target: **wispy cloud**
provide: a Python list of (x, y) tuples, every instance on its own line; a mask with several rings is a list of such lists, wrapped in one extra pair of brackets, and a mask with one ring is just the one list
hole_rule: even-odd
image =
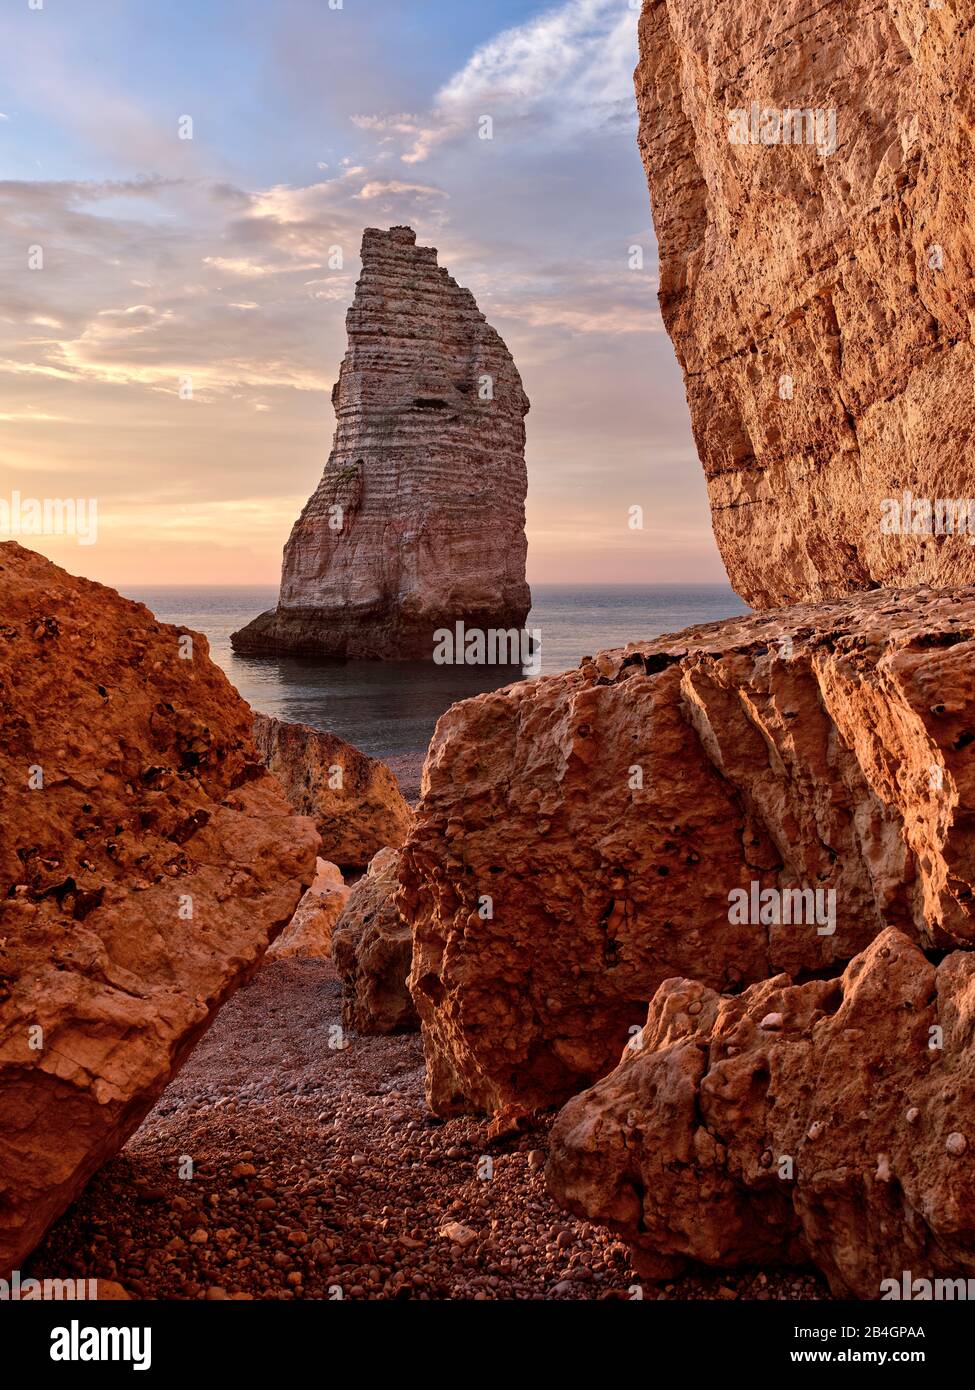
[(485, 115), (510, 127), (529, 127), (535, 137), (564, 142), (585, 131), (635, 125), (632, 74), (637, 55), (636, 13), (619, 0), (572, 0), (502, 33), (478, 49), (460, 71), (440, 89), (430, 111), (422, 114), (360, 115), (354, 118), (360, 129), (378, 133), (386, 142), (402, 141), (401, 159), (410, 165), (425, 162), (442, 144), (472, 135)]
[[(327, 392), (343, 352), (341, 317), (331, 324), (333, 346), (323, 351), (321, 313), (312, 303), (351, 299), (363, 220), (361, 203), (394, 207), (399, 221), (415, 220), (421, 206), (446, 195), (424, 184), (370, 178), (366, 170), (352, 166), (334, 179), (301, 187), (282, 185), (251, 191), (216, 182), (151, 178), (112, 182), (0, 182), (0, 238), (5, 249), (0, 287), (0, 321), (6, 320), (0, 376), (30, 376), (176, 392), (181, 379), (192, 378), (195, 398), (206, 401), (218, 393), (280, 389)], [(241, 311), (263, 318), (261, 334), (241, 339)], [(45, 255), (42, 270), (28, 269), (28, 247), (39, 243)]]
[(423, 185), (395, 180), (374, 180), (364, 184), (357, 197), (366, 201), (392, 196), (412, 195), (419, 198), (444, 198), (448, 196), (444, 190)]

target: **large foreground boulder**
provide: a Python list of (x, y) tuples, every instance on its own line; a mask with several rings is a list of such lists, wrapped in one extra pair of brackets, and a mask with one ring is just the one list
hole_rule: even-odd
[(148, 610), (103, 586), (73, 577), (41, 557), (12, 543), (0, 545), (0, 786), (4, 807), (0, 855), (0, 1278), (21, 1262), (98, 1167), (118, 1150), (153, 1104), (225, 999), (255, 971), (273, 937), (287, 924), (314, 872), (317, 837), (312, 821), (293, 815), (273, 777), (259, 764), (251, 736), (251, 712), (210, 658), (205, 638), (157, 622)]
[(715, 533), (732, 585), (753, 606), (824, 599), (879, 585), (975, 583), (975, 498), (970, 441), (975, 422), (972, 286), (975, 275), (975, 59), (970, 6), (937, 0), (828, 4), (797, 0), (757, 6), (753, 0), (644, 0), (636, 84), (641, 148), (650, 184), (659, 253), (661, 311), (683, 369), (695, 438), (707, 479)]
[(351, 889), (345, 885), (342, 872), (334, 865), (319, 858), (314, 882), (302, 898), (289, 925), (269, 948), (268, 959), (299, 958), (326, 959), (331, 957), (333, 932), (350, 896)]
[(452, 707), (440, 720), (425, 767), (425, 793), (402, 858), (400, 909), (414, 927), (413, 988), (429, 1062), (429, 1101), (441, 1115), (459, 1109), (523, 1112), (561, 1102), (611, 1069), (662, 980), (685, 975), (724, 992), (776, 974), (830, 970), (862, 949), (887, 925), (898, 925), (911, 940), (941, 948), (971, 942), (975, 844), (975, 593), (875, 591), (831, 605), (811, 605), (715, 624), (603, 654), (572, 672), (510, 687)]
[(400, 853), (389, 847), (375, 856), (365, 876), (355, 885), (332, 937), (333, 961), (343, 980), (343, 1023), (346, 1028), (362, 1034), (388, 1034), (418, 1029), (419, 1021), (408, 985), (412, 954), (412, 931), (400, 914), (396, 902)]
[(277, 776), (293, 809), (301, 814), (313, 816), (322, 839), (321, 855), (338, 865), (362, 869), (382, 847), (403, 845), (411, 823), (411, 812), (389, 767), (333, 734), (299, 723), (284, 722), (260, 712), (254, 716), (253, 736), (262, 761)]
[(688, 1260), (711, 1266), (812, 1262), (825, 1273), (835, 1296), (900, 1297), (916, 1280), (975, 1278), (975, 952), (953, 951), (935, 967), (902, 933), (889, 928), (837, 977), (793, 986), (785, 975), (753, 986), (738, 998), (723, 996), (693, 980), (670, 979), (655, 994), (643, 1032), (635, 1036), (615, 1071), (564, 1106), (552, 1131), (547, 1181), (556, 1199), (587, 1219), (608, 1224), (631, 1244), (637, 1269), (650, 1277), (670, 1277)]

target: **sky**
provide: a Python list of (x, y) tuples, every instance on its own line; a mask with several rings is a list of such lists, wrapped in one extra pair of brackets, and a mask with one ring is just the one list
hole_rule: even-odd
[[(513, 353), (533, 406), (527, 420), (529, 580), (536, 582), (721, 582), (725, 576), (714, 542), (679, 371), (657, 307), (657, 264), (646, 183), (637, 151), (633, 76), (638, 12), (632, 0), (273, 0), (5, 0), (0, 10), (0, 502), (32, 498), (97, 500), (97, 535), (23, 538), (68, 569), (114, 585), (277, 583), (282, 547), (329, 454), (334, 420), (329, 394), (346, 347), (344, 317), (355, 288), (362, 228), (408, 223), (474, 297)], [(643, 508), (643, 529), (630, 526), (631, 507)], [(479, 138), (487, 114), (494, 138)]]

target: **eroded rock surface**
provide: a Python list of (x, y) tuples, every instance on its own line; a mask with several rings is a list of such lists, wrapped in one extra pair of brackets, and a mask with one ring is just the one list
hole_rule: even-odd
[[(807, 605), (711, 625), (603, 654), (575, 671), (520, 684), (456, 705), (441, 718), (427, 759), (424, 797), (402, 858), (400, 908), (415, 927), (411, 986), (426, 1037), (431, 1105), (440, 1114), (463, 1108), (519, 1113), (561, 1102), (611, 1069), (661, 981), (677, 975), (725, 991), (786, 971), (791, 975), (836, 968), (892, 924), (923, 945), (942, 949), (971, 942), (975, 784), (975, 594), (924, 590), (874, 592), (829, 605)], [(751, 912), (751, 895), (768, 890), (801, 892), (805, 908), (796, 925)], [(744, 915), (731, 892), (749, 901)]]
[(311, 821), (293, 814), (273, 777), (259, 764), (251, 735), (252, 712), (209, 658), (206, 639), (158, 622), (146, 608), (94, 583), (72, 577), (40, 556), (11, 543), (0, 545), (0, 785), (4, 806), (0, 856), (0, 1277), (18, 1265), (103, 1161), (115, 1153), (141, 1121), (225, 999), (256, 970), (270, 941), (289, 921), (314, 872), (317, 835)]
[[(640, 26), (641, 55), (636, 77), (641, 149), (647, 169), (660, 254), (660, 303), (684, 373), (697, 447), (707, 476), (715, 532), (733, 586), (754, 607), (831, 597), (876, 586), (975, 582), (975, 551), (965, 534), (895, 533), (881, 529), (885, 502), (911, 497), (933, 503), (975, 497), (975, 472), (971, 464), (975, 213), (970, 192), (975, 161), (975, 37), (966, 8), (917, 0), (871, 6), (787, 0), (771, 9), (739, 0), (645, 0)], [(925, 522), (912, 501), (910, 526)]]
[(302, 898), (289, 925), (273, 943), (268, 952), (268, 959), (291, 957), (325, 959), (331, 957), (333, 931), (348, 901), (351, 891), (345, 884), (340, 868), (319, 858), (314, 882)]
[(277, 776), (292, 807), (301, 814), (313, 816), (321, 838), (321, 855), (340, 865), (363, 868), (382, 847), (403, 844), (411, 822), (411, 812), (389, 767), (333, 734), (302, 724), (281, 721), (260, 712), (254, 716), (254, 740), (263, 763)]
[(346, 1028), (361, 1034), (385, 1034), (417, 1030), (419, 1021), (408, 986), (412, 954), (412, 933), (410, 925), (401, 917), (396, 902), (400, 853), (390, 847), (376, 854), (365, 876), (355, 885), (342, 916), (333, 933), (333, 960), (343, 980), (343, 1023)]
[(952, 1278), (975, 1277), (975, 953), (954, 951), (936, 967), (900, 932), (889, 928), (849, 964), (841, 977), (794, 986), (783, 976), (754, 985), (738, 998), (722, 996), (693, 980), (669, 979), (653, 998), (645, 1028), (626, 1049), (616, 1070), (565, 1106), (553, 1128), (547, 1179), (554, 1196), (576, 1213), (609, 1225), (631, 1244), (638, 1270), (666, 1278), (688, 1260), (714, 1266), (813, 1262), (825, 1273), (836, 1296), (878, 1299), (885, 1280)]
[(524, 418), (530, 406), (513, 360), (499, 335), (489, 326), (471, 294), (438, 265), (435, 248), (418, 247), (410, 227), (365, 230), (362, 246), (362, 272), (347, 319), (349, 346), (332, 397), (337, 420), (334, 444), (321, 481), (296, 523), (285, 548), (279, 604), (232, 637), (238, 652), (292, 652), (378, 659), (432, 658), (434, 631), (461, 621), (471, 628), (521, 629), (531, 604), (526, 579)]

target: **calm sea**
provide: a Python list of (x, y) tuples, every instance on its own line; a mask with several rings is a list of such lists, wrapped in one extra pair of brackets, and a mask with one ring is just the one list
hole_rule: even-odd
[[(308, 658), (259, 658), (236, 655), (230, 647), (230, 634), (276, 603), (276, 587), (166, 587), (126, 589), (127, 595), (146, 604), (160, 620), (202, 631), (209, 640), (213, 657), (251, 706), (280, 718), (330, 730), (376, 757), (424, 750), (443, 711), (458, 700), (510, 683), (521, 674), (512, 668), (440, 667), (430, 663), (333, 662)], [(541, 630), (542, 673), (555, 672), (577, 665), (584, 655), (749, 611), (727, 585), (576, 586), (533, 584), (534, 606), (527, 626)]]

